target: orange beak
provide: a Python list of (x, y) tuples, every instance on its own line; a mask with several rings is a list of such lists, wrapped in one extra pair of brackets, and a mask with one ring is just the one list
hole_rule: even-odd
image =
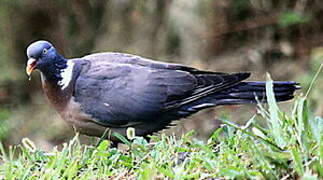
[(29, 58), (31, 59), (28, 59), (27, 63), (26, 72), (29, 77), (30, 77), (31, 74), (36, 67), (36, 62), (37, 60), (33, 58)]

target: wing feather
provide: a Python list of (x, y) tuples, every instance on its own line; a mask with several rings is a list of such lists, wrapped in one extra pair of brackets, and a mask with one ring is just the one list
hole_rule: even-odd
[(83, 111), (88, 115), (92, 116), (93, 120), (102, 125), (116, 127), (124, 126), (151, 121), (166, 111), (175, 109), (183, 105), (191, 102), (215, 92), (225, 89), (241, 81), (249, 76), (249, 73), (229, 74), (201, 71), (197, 69), (181, 65), (168, 63), (162, 63), (131, 55), (116, 53), (99, 53), (83, 57), (83, 61), (89, 61), (86, 70), (82, 71), (76, 80), (74, 96), (76, 101), (80, 103)]

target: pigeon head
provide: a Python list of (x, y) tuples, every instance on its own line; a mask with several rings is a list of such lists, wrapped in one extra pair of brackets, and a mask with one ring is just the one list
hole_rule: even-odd
[(36, 69), (40, 70), (41, 72), (50, 77), (55, 75), (55, 74), (59, 73), (60, 69), (64, 69), (66, 66), (66, 60), (60, 55), (57, 52), (53, 45), (49, 42), (41, 40), (42, 41), (37, 41), (29, 45), (27, 49), (27, 56), (28, 58), (26, 70), (27, 75), (30, 76), (32, 72)]

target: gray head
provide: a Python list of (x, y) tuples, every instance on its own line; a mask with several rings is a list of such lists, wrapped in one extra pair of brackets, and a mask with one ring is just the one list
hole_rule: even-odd
[(42, 40), (33, 43), (28, 46), (27, 51), (28, 63), (27, 61), (26, 73), (27, 73), (29, 77), (30, 75), (34, 69), (38, 69), (44, 73), (55, 70), (55, 64), (64, 63), (65, 59), (57, 53), (55, 48), (54, 47), (50, 42)]
[(42, 40), (38, 41), (37, 41), (29, 45), (27, 49), (27, 55), (28, 59), (32, 58), (37, 59), (46, 54), (50, 49), (54, 48), (52, 44), (50, 42)]

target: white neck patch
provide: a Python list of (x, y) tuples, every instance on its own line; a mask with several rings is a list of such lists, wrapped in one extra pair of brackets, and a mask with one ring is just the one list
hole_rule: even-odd
[(60, 74), (62, 79), (59, 82), (58, 80), (58, 85), (61, 86), (62, 91), (63, 90), (68, 87), (69, 84), (71, 80), (73, 75), (73, 71), (74, 63), (72, 61), (68, 60), (67, 62), (67, 66), (66, 68), (62, 70)]

